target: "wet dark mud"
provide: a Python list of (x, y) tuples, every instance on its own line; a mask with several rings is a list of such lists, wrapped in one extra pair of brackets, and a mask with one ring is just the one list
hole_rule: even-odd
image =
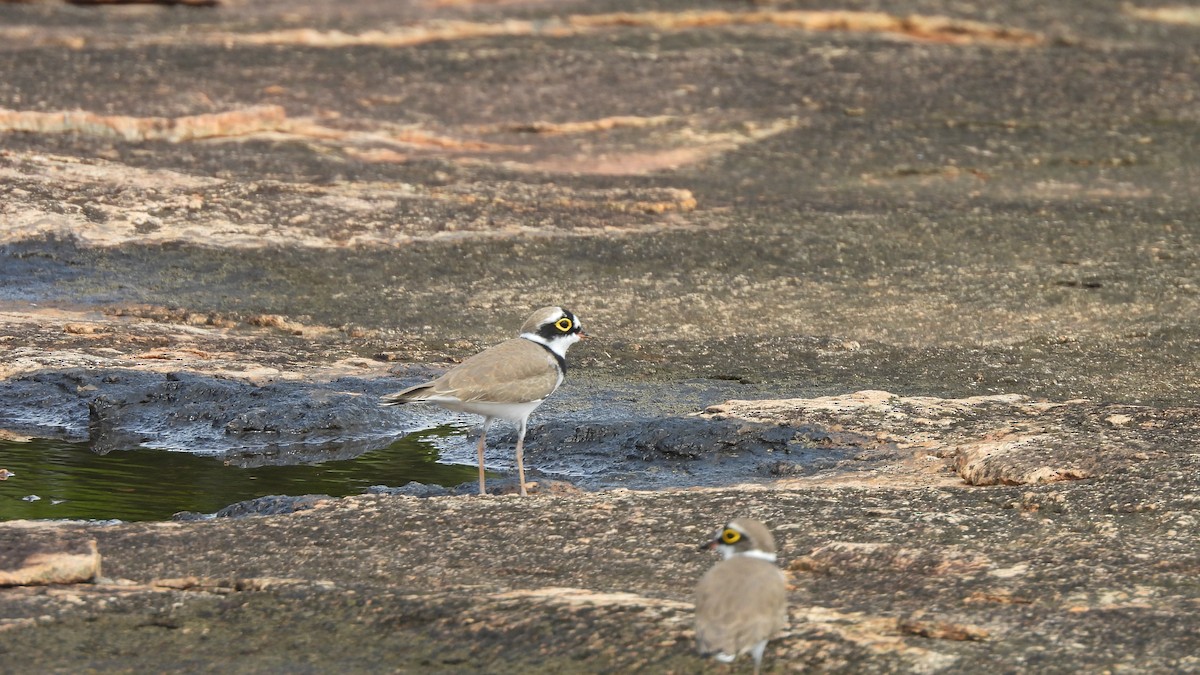
[[(83, 369), (18, 376), (5, 382), (7, 405), (0, 426), (12, 432), (54, 437), (74, 444), (70, 451), (101, 456), (67, 462), (92, 478), (96, 490), (127, 484), (128, 451), (137, 451), (142, 472), (156, 473), (186, 496), (196, 491), (196, 472), (228, 474), (220, 494), (246, 494), (246, 469), (297, 466), (288, 488), (306, 491), (302, 467), (316, 464), (310, 487), (321, 488), (321, 475), (347, 471), (346, 461), (364, 458), (362, 470), (353, 472), (360, 493), (383, 452), (405, 437), (421, 438), (433, 426), (451, 421), (457, 425), (440, 432), (435, 458), (447, 467), (435, 485), (456, 486), (446, 480), (452, 472), (469, 481), (460, 492), (472, 493), (478, 418), (454, 415), (431, 406), (380, 407), (379, 397), (413, 378), (339, 379), (327, 383), (281, 382), (256, 386), (238, 380), (190, 373), (150, 373), (138, 371)], [(530, 429), (526, 456), (531, 478), (563, 481), (588, 490), (622, 487), (640, 489), (726, 484), (816, 473), (830, 468), (859, 449), (840, 447), (822, 430), (704, 419), (677, 412), (698, 410), (742, 388), (698, 380), (679, 384), (671, 397), (658, 396), (656, 412), (645, 407), (638, 389), (593, 395), (603, 384), (582, 385), (562, 393), (536, 415)], [(14, 508), (11, 513), (57, 514), (61, 517), (128, 518), (127, 513), (154, 513), (97, 503), (95, 513), (86, 510), (87, 498), (62, 485), (57, 493), (42, 496), (73, 503), (57, 510)], [(487, 455), (492, 478), (514, 475), (515, 428), (500, 423), (489, 436)], [(397, 489), (412, 481), (426, 481), (427, 468), (408, 474), (399, 469), (380, 472), (372, 486)], [(21, 444), (12, 445), (7, 467), (24, 475), (23, 485), (31, 485)], [(252, 476), (263, 495), (282, 486), (268, 474)], [(390, 461), (406, 465), (402, 453), (389, 450)], [(265, 513), (279, 510), (275, 501), (261, 503)], [(159, 512), (174, 513), (165, 495)], [(174, 510), (195, 510), (188, 498)], [(352, 482), (339, 494), (355, 494)], [(115, 453), (108, 469), (102, 456)], [(68, 397), (78, 398), (74, 405), (63, 404)]]

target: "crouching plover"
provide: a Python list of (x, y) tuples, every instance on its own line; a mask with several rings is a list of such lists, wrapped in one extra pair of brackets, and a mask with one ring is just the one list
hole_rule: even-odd
[(751, 653), (755, 663), (754, 672), (758, 675), (767, 641), (787, 625), (786, 580), (776, 564), (775, 542), (770, 532), (760, 521), (739, 517), (727, 523), (712, 539), (701, 546), (701, 550), (718, 549), (724, 558), (702, 576), (696, 588), (695, 605), (696, 634), (699, 651), (705, 655), (714, 654), (718, 660), (728, 663), (745, 653)]

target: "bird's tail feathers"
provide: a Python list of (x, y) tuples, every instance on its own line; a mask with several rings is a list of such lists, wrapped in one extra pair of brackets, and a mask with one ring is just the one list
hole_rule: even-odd
[(411, 387), (401, 391), (383, 396), (380, 400), (380, 406), (393, 406), (402, 405), (410, 402), (423, 400), (423, 395), (431, 388), (429, 384), (425, 383)]

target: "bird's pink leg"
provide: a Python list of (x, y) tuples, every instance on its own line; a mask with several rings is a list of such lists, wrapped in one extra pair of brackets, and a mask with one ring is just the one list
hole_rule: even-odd
[(527, 496), (524, 468), (523, 467), (523, 442), (526, 430), (526, 423), (522, 422), (520, 426), (516, 448), (516, 458), (521, 496)]
[(493, 418), (487, 417), (484, 422), (477, 448), (477, 454), (479, 477), (479, 495), (486, 495), (485, 484), (484, 451), (487, 432)]

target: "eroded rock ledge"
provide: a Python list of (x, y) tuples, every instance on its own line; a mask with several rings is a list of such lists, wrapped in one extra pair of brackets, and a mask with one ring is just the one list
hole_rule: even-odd
[(1193, 408), (1158, 409), (1120, 404), (1102, 404), (1081, 400), (1062, 402), (1037, 401), (1015, 394), (952, 399), (898, 396), (885, 391), (862, 391), (851, 395), (769, 401), (731, 401), (708, 408), (705, 416), (712, 419), (742, 419), (753, 422), (795, 426), (819, 424), (829, 431), (855, 433), (874, 449), (889, 447), (908, 458), (911, 467), (950, 468), (969, 485), (1033, 484), (1082, 479), (1126, 471), (1133, 465), (1167, 453), (1171, 443), (1197, 433), (1197, 410)]

